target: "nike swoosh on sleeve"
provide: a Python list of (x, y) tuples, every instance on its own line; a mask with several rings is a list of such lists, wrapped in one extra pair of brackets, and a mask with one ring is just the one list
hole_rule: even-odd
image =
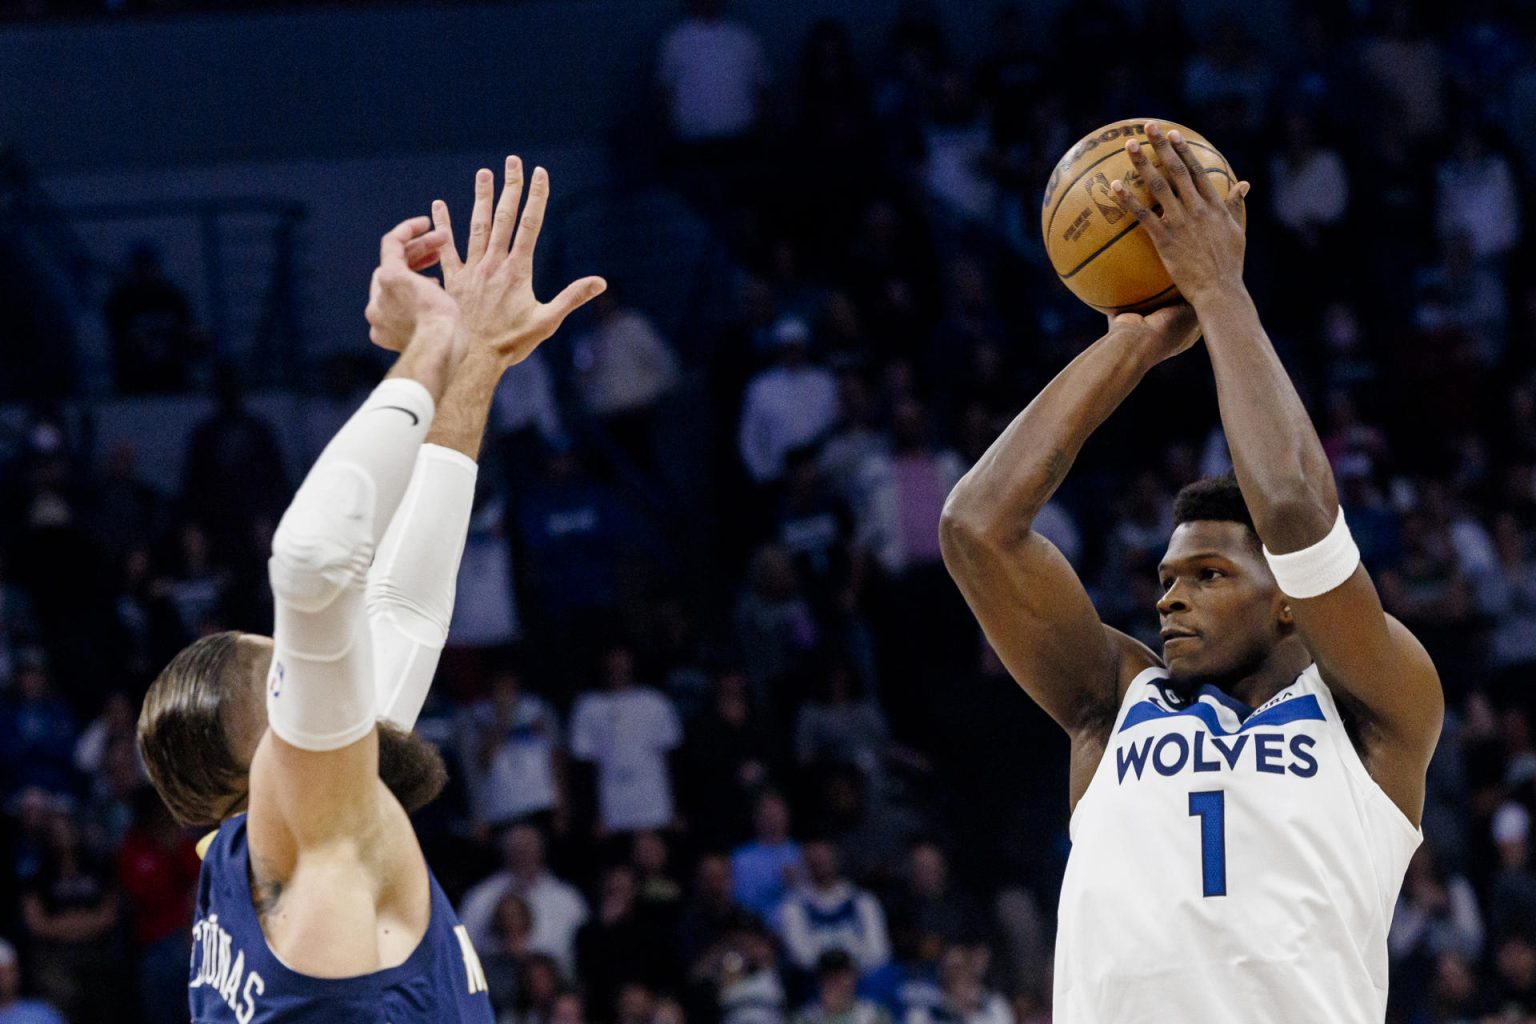
[(394, 409), (403, 412), (411, 417), (414, 425), (419, 425), (419, 417), (415, 412), (407, 408), (392, 405), (377, 407), (380, 409)]

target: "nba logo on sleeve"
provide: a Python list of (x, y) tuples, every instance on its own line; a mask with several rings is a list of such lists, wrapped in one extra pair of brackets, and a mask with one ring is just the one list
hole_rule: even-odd
[(285, 669), (281, 661), (274, 661), (268, 680), (268, 687), (269, 695), (274, 698), (279, 697), (282, 689), (285, 677)]

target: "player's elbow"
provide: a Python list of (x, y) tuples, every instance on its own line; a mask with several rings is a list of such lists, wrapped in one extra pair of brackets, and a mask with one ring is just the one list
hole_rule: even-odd
[(992, 497), (985, 494), (968, 477), (962, 479), (952, 490), (945, 503), (940, 520), (940, 548), (946, 563), (953, 567), (953, 560), (966, 552), (985, 547), (1006, 547), (1021, 541), (1029, 533), (1030, 523), (1008, 514)]
[(351, 496), (362, 500), (350, 502), (334, 501), (340, 488), (302, 486), (274, 535), (268, 570), (274, 598), (299, 612), (319, 612), (330, 606), (344, 592), (362, 587), (373, 553), (370, 511), (347, 513), (346, 508), (371, 510), (371, 489), (364, 487), (342, 466), (336, 480), (327, 480), (323, 483), (350, 485), (355, 489)]

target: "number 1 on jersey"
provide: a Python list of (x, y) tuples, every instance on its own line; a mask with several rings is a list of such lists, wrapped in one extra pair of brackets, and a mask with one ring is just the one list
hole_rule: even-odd
[(1188, 795), (1189, 814), (1200, 818), (1201, 837), (1203, 893), (1204, 897), (1225, 896), (1227, 891), (1226, 878), (1224, 792), (1220, 790), (1193, 792)]

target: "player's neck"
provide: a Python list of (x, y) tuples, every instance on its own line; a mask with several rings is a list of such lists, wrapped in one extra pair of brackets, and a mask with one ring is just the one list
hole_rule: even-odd
[(1287, 686), (1291, 685), (1312, 660), (1311, 655), (1296, 638), (1288, 638), (1275, 646), (1264, 660), (1250, 671), (1238, 677), (1217, 684), (1220, 689), (1252, 708), (1258, 708)]

